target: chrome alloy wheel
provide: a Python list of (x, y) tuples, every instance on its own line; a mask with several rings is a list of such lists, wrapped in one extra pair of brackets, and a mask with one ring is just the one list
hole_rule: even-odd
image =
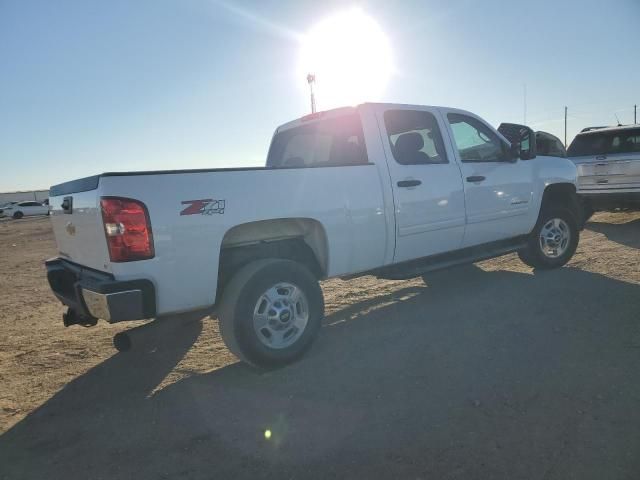
[(561, 218), (554, 218), (547, 221), (541, 229), (539, 236), (539, 241), (541, 250), (544, 255), (549, 258), (557, 258), (563, 255), (566, 251), (569, 245), (571, 238), (570, 226)]
[(261, 343), (270, 348), (279, 349), (288, 347), (295, 343), (303, 333), (309, 320), (309, 307), (307, 297), (301, 289), (291, 283), (278, 283), (267, 290), (260, 296), (255, 306), (253, 316), (253, 323), (254, 329)]

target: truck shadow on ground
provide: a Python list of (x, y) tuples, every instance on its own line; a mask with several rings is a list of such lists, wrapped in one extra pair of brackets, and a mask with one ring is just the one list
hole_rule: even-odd
[(587, 229), (599, 233), (604, 234), (606, 238), (614, 242), (633, 248), (640, 249), (640, 218), (626, 223), (615, 224), (600, 222), (589, 222), (585, 225)]
[(279, 370), (262, 372), (237, 363), (208, 374), (189, 377), (153, 394), (154, 389), (175, 366), (197, 338), (202, 326), (199, 320), (184, 323), (156, 322), (144, 326), (144, 344), (125, 354), (118, 354), (71, 382), (37, 410), (0, 437), (0, 478), (95, 479), (216, 478), (524, 478), (636, 478), (640, 472), (640, 409), (636, 408), (640, 399), (640, 286), (571, 268), (532, 275), (507, 271), (486, 272), (474, 267), (429, 275), (429, 286), (399, 286), (395, 294), (368, 300), (330, 315), (316, 345), (302, 361)]

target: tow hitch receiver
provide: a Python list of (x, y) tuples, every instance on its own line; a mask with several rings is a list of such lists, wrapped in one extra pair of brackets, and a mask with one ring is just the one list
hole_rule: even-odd
[(86, 327), (96, 326), (98, 319), (78, 314), (74, 309), (68, 308), (66, 312), (63, 315), (63, 323), (65, 327), (77, 324)]

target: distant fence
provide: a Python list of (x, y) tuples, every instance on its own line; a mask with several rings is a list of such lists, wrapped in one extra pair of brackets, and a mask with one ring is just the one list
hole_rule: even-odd
[(14, 201), (18, 202), (25, 201), (43, 201), (48, 198), (49, 194), (49, 190), (37, 190), (35, 191), (28, 191), (12, 192), (0, 193), (0, 205), (10, 202)]

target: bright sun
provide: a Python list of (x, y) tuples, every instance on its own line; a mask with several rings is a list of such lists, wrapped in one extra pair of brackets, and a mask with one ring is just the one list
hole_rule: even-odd
[(382, 94), (393, 70), (391, 48), (387, 37), (375, 21), (358, 9), (353, 9), (328, 17), (317, 24), (302, 38), (298, 76), (298, 80), (302, 82), (308, 73), (316, 74), (316, 99), (319, 110), (341, 106), (352, 105), (366, 101), (377, 101)]

